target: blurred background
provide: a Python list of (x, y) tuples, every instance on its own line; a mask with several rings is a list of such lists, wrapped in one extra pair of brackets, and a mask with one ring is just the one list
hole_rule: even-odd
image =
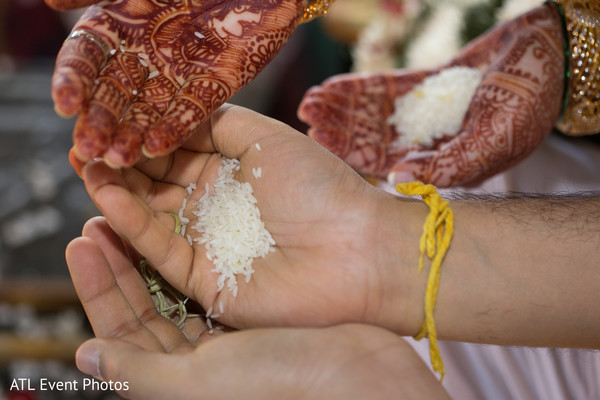
[[(57, 13), (48, 8), (42, 0), (0, 0), (0, 399), (99, 399), (118, 398), (115, 394), (105, 391), (91, 392), (22, 390), (21, 379), (30, 379), (33, 389), (41, 377), (62, 381), (83, 378), (74, 365), (74, 353), (77, 346), (92, 334), (71, 283), (64, 256), (67, 242), (80, 235), (84, 222), (99, 213), (88, 197), (82, 182), (71, 169), (68, 160), (74, 119), (64, 119), (55, 114), (50, 94), (50, 86), (55, 56), (81, 12)], [(231, 100), (236, 103), (280, 119), (301, 130), (306, 128), (296, 117), (296, 108), (307, 88), (336, 73), (350, 70), (350, 60), (347, 37), (333, 35), (318, 20), (300, 27), (282, 52), (255, 81)]]
[[(47, 7), (42, 0), (0, 0), (0, 399), (110, 399), (117, 396), (109, 392), (31, 391), (12, 386), (29, 377), (33, 386), (41, 377), (63, 381), (83, 378), (74, 366), (74, 352), (80, 343), (91, 336), (91, 330), (80, 306), (69, 277), (63, 251), (69, 241), (78, 236), (85, 221), (99, 213), (87, 196), (82, 182), (71, 169), (68, 160), (74, 119), (62, 119), (55, 114), (50, 94), (50, 85), (55, 56), (81, 12), (56, 13)], [(400, 67), (429, 68), (444, 62), (457, 53), (464, 44), (495, 24), (541, 4), (544, 0), (336, 0), (327, 16), (300, 26), (281, 52), (254, 81), (233, 97), (230, 101), (278, 119), (305, 133), (307, 128), (296, 116), (296, 110), (306, 90), (333, 75), (351, 71), (367, 72)]]

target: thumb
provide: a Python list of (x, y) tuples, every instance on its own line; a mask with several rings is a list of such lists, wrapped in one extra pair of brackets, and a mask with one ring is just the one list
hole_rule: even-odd
[(69, 162), (73, 169), (77, 174), (80, 178), (83, 178), (82, 172), (84, 165), (85, 167), (85, 162), (82, 161), (78, 159), (73, 148), (72, 147), (69, 153)]
[[(118, 339), (92, 339), (83, 343), (76, 352), (76, 364), (80, 371), (104, 382), (100, 387), (104, 390), (114, 390), (122, 397), (132, 399), (168, 398), (175, 399), (180, 398), (177, 389), (182, 387), (180, 380), (184, 381), (186, 372), (185, 363), (181, 362), (181, 355), (155, 352), (146, 350), (134, 344)], [(166, 375), (169, 379), (165, 380)]]
[(387, 176), (388, 183), (393, 186), (399, 183), (404, 183), (418, 180), (424, 183), (431, 184), (438, 186), (448, 186), (447, 177), (443, 168), (451, 167), (447, 165), (443, 167), (435, 164), (438, 157), (438, 152), (434, 150), (430, 151), (425, 150), (412, 153), (407, 155), (396, 162), (390, 169)]

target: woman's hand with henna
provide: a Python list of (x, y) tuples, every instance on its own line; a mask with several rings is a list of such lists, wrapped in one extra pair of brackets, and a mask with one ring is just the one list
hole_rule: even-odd
[(256, 76), (284, 45), (297, 25), (304, 3), (300, 1), (266, 0), (253, 1), (203, 0), (116, 0), (99, 3), (92, 0), (45, 0), (56, 9), (68, 9), (94, 3), (77, 22), (58, 55), (52, 83), (52, 93), (57, 113), (67, 116), (79, 114), (74, 130), (74, 154), (83, 161), (103, 156), (111, 165), (128, 166), (134, 164), (142, 152), (151, 157), (168, 154), (186, 140), (211, 113)]
[[(444, 187), (475, 183), (514, 165), (532, 152), (551, 131), (559, 116), (562, 104), (564, 84), (564, 64), (563, 35), (560, 18), (553, 6), (545, 5), (503, 25), (498, 26), (470, 44), (451, 62), (434, 71), (395, 71), (366, 74), (349, 74), (331, 78), (308, 92), (299, 108), (299, 117), (312, 126), (308, 134), (339, 156), (360, 172), (389, 180), (393, 183), (416, 179)], [(475, 93), (459, 133), (436, 141), (431, 148), (420, 145), (397, 145), (397, 138), (402, 135), (388, 121), (394, 110), (395, 99), (409, 92), (427, 77), (453, 66), (464, 66), (478, 69), (483, 77)]]

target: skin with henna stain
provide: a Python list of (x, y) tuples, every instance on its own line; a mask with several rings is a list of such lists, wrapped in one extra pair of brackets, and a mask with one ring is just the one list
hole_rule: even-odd
[[(74, 131), (74, 154), (83, 161), (103, 156), (110, 165), (129, 166), (138, 160), (142, 152), (150, 157), (168, 154), (184, 142), (213, 111), (254, 78), (285, 44), (296, 27), (305, 4), (301, 1), (277, 0), (144, 0), (134, 1), (117, 0), (91, 5), (74, 27), (72, 35), (64, 44), (57, 58), (51, 91), (57, 112), (65, 116), (79, 115)], [(68, 9), (91, 1), (45, 0), (55, 9)]]
[[(393, 183), (407, 177), (443, 187), (473, 184), (510, 167), (528, 156), (550, 133), (561, 112), (564, 83), (563, 34), (559, 15), (553, 7), (545, 5), (493, 29), (471, 43), (452, 61), (436, 70), (426, 71), (392, 71), (369, 74), (348, 74), (335, 77), (308, 91), (299, 108), (299, 117), (312, 126), (308, 134), (362, 173), (389, 180)], [(435, 142), (432, 148), (417, 145), (397, 146), (397, 138), (403, 132), (396, 132), (388, 120), (394, 109), (394, 99), (408, 92), (427, 77), (452, 66), (464, 66), (478, 69), (484, 76), (472, 100), (461, 130), (456, 136), (448, 136)]]

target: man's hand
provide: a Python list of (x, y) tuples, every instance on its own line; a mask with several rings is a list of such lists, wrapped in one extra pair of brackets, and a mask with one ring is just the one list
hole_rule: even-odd
[(345, 325), (316, 329), (257, 329), (223, 334), (221, 329), (211, 336), (202, 321), (196, 318), (188, 319), (181, 331), (171, 322), (157, 313), (127, 248), (103, 218), (94, 218), (85, 225), (83, 236), (70, 243), (67, 249), (67, 262), (76, 289), (97, 338), (84, 343), (77, 352), (76, 359), (80, 370), (106, 382), (127, 399), (165, 398), (172, 399), (262, 399), (271, 398), (324, 399), (386, 399), (399, 396), (405, 399), (448, 399), (446, 392), (416, 353), (401, 337), (382, 329), (366, 325)]
[[(222, 302), (226, 309), (221, 321), (235, 328), (271, 325), (328, 325), (341, 322), (365, 322), (380, 317), (382, 298), (394, 291), (382, 289), (390, 283), (403, 286), (397, 255), (381, 251), (381, 246), (390, 245), (395, 249), (402, 249), (401, 238), (392, 236), (383, 222), (390, 223), (390, 217), (379, 210), (382, 203), (396, 206), (397, 198), (370, 186), (344, 163), (306, 136), (284, 124), (240, 107), (225, 106), (214, 114), (198, 133), (171, 155), (144, 161), (119, 173), (100, 162), (87, 163), (82, 173), (89, 194), (116, 232), (133, 245), (164, 278), (182, 293), (197, 301), (206, 309)], [(212, 271), (215, 265), (206, 257), (205, 245), (194, 242), (192, 247), (186, 239), (173, 231), (174, 222), (168, 212), (178, 212), (188, 194), (186, 187), (193, 182), (197, 188), (187, 202), (183, 215), (191, 221), (186, 233), (193, 239), (201, 235), (190, 227), (196, 222), (197, 201), (205, 194), (205, 185), (213, 186), (222, 156), (240, 160), (240, 171), (235, 173), (234, 179), (251, 183), (261, 217), (276, 243), (275, 251), (253, 260), (254, 273), (248, 285), (238, 277), (239, 291), (236, 298), (227, 288), (217, 292), (219, 274)], [(410, 248), (420, 233), (421, 214), (408, 208), (393, 215), (407, 224), (397, 229), (411, 236)], [(398, 329), (410, 332), (416, 330), (421, 318), (419, 308), (397, 313), (405, 322), (409, 314), (416, 314), (415, 320)], [(395, 293), (404, 299), (410, 296), (405, 289)], [(259, 168), (263, 171), (259, 178), (252, 172)], [(414, 220), (412, 231), (407, 223)]]

